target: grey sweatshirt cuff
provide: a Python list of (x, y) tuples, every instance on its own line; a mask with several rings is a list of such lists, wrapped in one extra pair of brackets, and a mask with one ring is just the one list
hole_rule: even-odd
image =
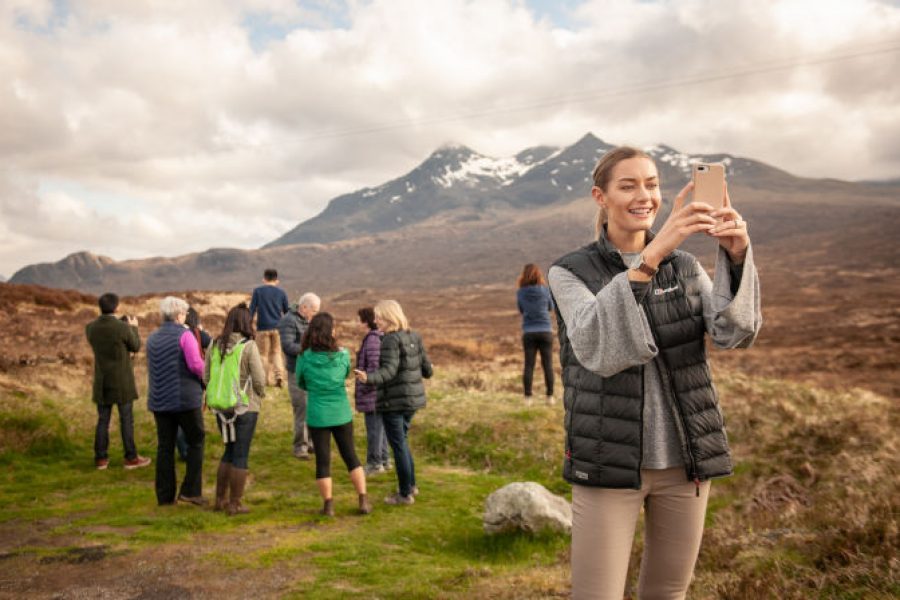
[(586, 368), (603, 376), (608, 377), (633, 366), (645, 364), (654, 358), (658, 352), (648, 323), (643, 311), (636, 301), (635, 294), (625, 272), (618, 274), (603, 288), (595, 296), (579, 278), (562, 267), (551, 267), (549, 274), (549, 283), (561, 315), (566, 326), (566, 333), (578, 361)]
[[(717, 257), (714, 282), (710, 300), (712, 316), (711, 325), (708, 329), (715, 345), (720, 348), (746, 348), (752, 344), (762, 326), (760, 289), (758, 275), (755, 266), (752, 247), (748, 247), (746, 256), (742, 265), (735, 267), (731, 262), (726, 252), (720, 247)], [(734, 273), (736, 268), (741, 270), (736, 282)]]

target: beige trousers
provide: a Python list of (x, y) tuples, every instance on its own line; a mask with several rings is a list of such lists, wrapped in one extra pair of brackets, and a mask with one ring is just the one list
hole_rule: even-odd
[(280, 381), (284, 381), (285, 370), (279, 334), (277, 329), (272, 330), (258, 331), (256, 335), (256, 342), (259, 349), (266, 375), (266, 385), (274, 385)]
[(637, 522), (642, 506), (645, 514), (645, 533), (637, 596), (640, 600), (677, 599), (685, 598), (699, 551), (703, 530), (710, 483), (702, 482), (699, 488), (687, 479), (683, 467), (663, 470), (641, 470), (642, 486), (640, 490), (599, 488), (574, 485), (572, 495), (573, 518), (571, 564), (572, 568), (572, 596), (575, 600), (592, 599), (623, 600), (630, 555)]

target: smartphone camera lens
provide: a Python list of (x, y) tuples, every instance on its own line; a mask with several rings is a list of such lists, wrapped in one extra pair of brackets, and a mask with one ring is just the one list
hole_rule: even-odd
[(707, 169), (707, 167), (705, 166), (698, 166), (697, 170), (700, 171), (706, 171)]

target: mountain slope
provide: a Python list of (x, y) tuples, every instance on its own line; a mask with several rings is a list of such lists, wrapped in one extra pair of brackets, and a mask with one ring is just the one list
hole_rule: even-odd
[[(590, 134), (563, 150), (541, 147), (528, 149), (509, 159), (489, 159), (461, 146), (440, 148), (412, 172), (383, 185), (335, 198), (322, 213), (259, 250), (215, 249), (173, 258), (154, 258), (117, 262), (87, 253), (74, 254), (58, 262), (24, 267), (10, 281), (71, 288), (96, 293), (111, 290), (127, 294), (190, 289), (247, 290), (254, 286), (267, 266), (277, 268), (288, 290), (334, 292), (351, 289), (426, 289), (509, 281), (525, 261), (547, 265), (563, 253), (591, 240), (594, 206), (589, 197), (591, 168), (609, 146)], [(648, 149), (660, 168), (666, 204), (689, 178), (690, 164), (700, 159), (725, 161), (733, 200), (749, 223), (758, 257), (797, 268), (851, 268), (878, 265), (893, 269), (898, 255), (893, 239), (900, 216), (900, 185), (879, 185), (799, 178), (759, 162), (728, 155), (690, 156), (663, 145)], [(712, 252), (709, 239), (689, 243), (688, 249), (706, 256)], [(661, 226), (666, 210), (656, 220)]]

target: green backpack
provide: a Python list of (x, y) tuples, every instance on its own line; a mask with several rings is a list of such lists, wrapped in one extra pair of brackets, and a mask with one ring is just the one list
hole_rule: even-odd
[(208, 385), (206, 389), (206, 401), (209, 408), (219, 411), (227, 412), (234, 411), (240, 413), (249, 405), (249, 397), (247, 391), (250, 381), (249, 376), (242, 390), (240, 383), (240, 361), (247, 340), (243, 340), (222, 358), (218, 344), (213, 345), (210, 361), (210, 376)]

